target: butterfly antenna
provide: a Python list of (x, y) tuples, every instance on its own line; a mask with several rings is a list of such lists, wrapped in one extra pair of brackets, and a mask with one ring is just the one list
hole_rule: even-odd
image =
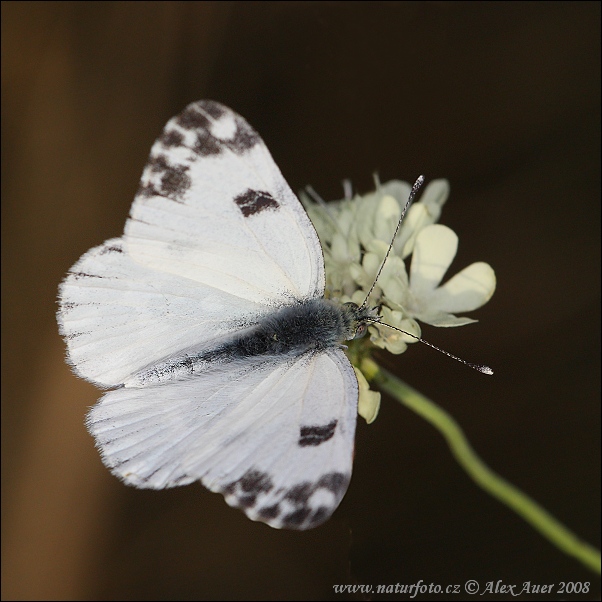
[(418, 177), (413, 186), (405, 206), (402, 211), (391, 241), (391, 242), (384, 258), (377, 273), (373, 283), (365, 299), (361, 305), (360, 309), (364, 308), (366, 305), (371, 293), (375, 287), (382, 270), (391, 251), (396, 237), (408, 209), (414, 200), (418, 191), (424, 182), (424, 176), (422, 175)]
[(451, 358), (472, 368), (484, 374), (491, 375), (493, 374), (493, 369), (485, 365), (470, 363), (448, 352), (413, 334), (380, 321), (374, 318), (373, 322), (398, 331), (416, 339), (418, 341), (446, 355)]

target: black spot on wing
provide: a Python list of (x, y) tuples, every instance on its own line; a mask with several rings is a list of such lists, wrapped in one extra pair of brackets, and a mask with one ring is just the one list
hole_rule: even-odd
[(86, 272), (69, 272), (69, 275), (74, 277), (73, 278), (76, 280), (84, 279), (89, 278), (97, 278), (102, 279), (103, 277), (99, 275), (84, 273)]
[(150, 155), (147, 165), (153, 173), (159, 173), (164, 171), (168, 169), (170, 165), (165, 154), (160, 154), (158, 155)]
[(163, 195), (177, 201), (181, 201), (183, 195), (191, 187), (191, 179), (186, 173), (190, 167), (182, 165), (172, 165), (166, 169), (161, 178), (161, 191)]
[(317, 526), (321, 524), (327, 520), (331, 514), (332, 510), (325, 506), (321, 506), (312, 513), (311, 518), (311, 526)]
[(280, 507), (278, 503), (273, 505), (261, 508), (258, 513), (261, 518), (265, 520), (271, 520), (276, 518), (280, 513)]
[[(245, 120), (238, 116), (234, 117), (235, 130), (232, 137), (226, 138), (219, 137), (214, 134), (209, 122), (207, 126), (197, 128), (197, 134), (196, 141), (191, 150), (202, 156), (207, 156), (216, 155), (227, 149), (239, 155), (254, 147), (261, 139), (257, 133)], [(216, 118), (217, 121), (226, 111), (222, 111)]]
[(208, 129), (210, 125), (209, 119), (202, 113), (198, 110), (197, 105), (192, 105), (188, 106), (185, 110), (176, 117), (176, 122), (183, 130), (202, 129)]
[(197, 133), (196, 141), (192, 149), (193, 151), (202, 156), (208, 156), (220, 154), (222, 150), (222, 143), (209, 132), (205, 130), (202, 130)]
[(314, 492), (316, 488), (313, 484), (308, 482), (304, 482), (293, 487), (289, 489), (284, 498), (290, 501), (295, 504), (299, 505), (303, 505), (307, 503), (310, 497)]
[(226, 113), (227, 109), (222, 105), (214, 101), (209, 100), (199, 101), (198, 105), (214, 119), (218, 120)]
[(286, 515), (282, 519), (283, 525), (288, 528), (297, 528), (301, 527), (311, 513), (311, 509), (307, 507), (302, 507)]
[(227, 145), (235, 152), (241, 154), (255, 146), (261, 139), (255, 130), (243, 119), (237, 116), (236, 119), (236, 131), (234, 137)]
[[(228, 150), (237, 154), (243, 154), (261, 141), (259, 135), (244, 119), (220, 104), (212, 101), (201, 101), (190, 105), (172, 121), (178, 128), (193, 133), (194, 142), (186, 144), (186, 136), (171, 125), (169, 130), (164, 131), (159, 140), (166, 148), (185, 146), (201, 157), (216, 155)], [(220, 125), (224, 126), (226, 122), (230, 122), (230, 128), (226, 128), (226, 131), (230, 130), (230, 135), (226, 136), (220, 135)]]
[(170, 148), (182, 146), (184, 139), (183, 134), (178, 131), (174, 129), (167, 131), (167, 130), (163, 132), (159, 139), (165, 148)]
[(270, 477), (267, 473), (256, 470), (248, 470), (239, 481), (240, 486), (243, 491), (249, 493), (254, 493), (256, 494), (270, 491), (273, 487), (272, 481)]
[(122, 253), (124, 252), (122, 247), (117, 245), (109, 245), (111, 246), (106, 246), (102, 248), (99, 254), (99, 255), (103, 255), (113, 253)]
[(316, 487), (326, 489), (332, 492), (337, 497), (342, 498), (348, 486), (350, 480), (349, 476), (342, 473), (329, 473), (321, 477)]
[(278, 202), (274, 199), (270, 193), (262, 191), (247, 189), (245, 192), (235, 197), (234, 201), (241, 211), (244, 217), (249, 217), (265, 210), (272, 209), (274, 210), (279, 208)]
[[(287, 488), (275, 489), (273, 479), (269, 474), (252, 467), (241, 477), (224, 486), (221, 491), (227, 497), (228, 503), (246, 511), (252, 518), (262, 520), (274, 526), (293, 529), (307, 529), (315, 527), (327, 520), (340, 502), (349, 484), (350, 475), (338, 472), (324, 474), (316, 481), (304, 481)], [(313, 496), (318, 492), (318, 496)]]
[(66, 334), (63, 335), (66, 340), (73, 340), (79, 337), (91, 334), (88, 332), (76, 332), (72, 333)]
[(300, 426), (300, 437), (298, 443), (298, 445), (302, 447), (311, 446), (317, 446), (331, 439), (334, 435), (338, 420), (333, 420), (328, 424), (321, 426)]
[(251, 495), (256, 495), (269, 492), (273, 487), (272, 479), (267, 473), (254, 469), (249, 469), (242, 477), (226, 485), (223, 489), (224, 495), (233, 495), (239, 498)]
[[(304, 482), (290, 488), (283, 497), (284, 502), (290, 504), (289, 512), (281, 517), (281, 526), (293, 529), (306, 529), (315, 527), (327, 520), (338, 505), (344, 494), (349, 483), (350, 477), (342, 473), (335, 472), (325, 474), (316, 483)], [(312, 496), (322, 488), (332, 493), (332, 504), (313, 507), (312, 502)]]
[(213, 120), (218, 121), (229, 114), (234, 120), (235, 126), (235, 132), (232, 138), (222, 138), (219, 140), (231, 150), (238, 153), (242, 153), (249, 149), (253, 148), (261, 139), (255, 130), (241, 117), (235, 114), (219, 103), (212, 101), (200, 101), (197, 105), (201, 110), (209, 115)]
[(157, 195), (166, 197), (181, 203), (184, 193), (191, 187), (191, 178), (186, 174), (190, 166), (170, 163), (167, 156), (163, 154), (150, 155), (147, 165), (148, 170), (153, 174), (160, 176), (159, 184), (145, 181), (144, 176), (138, 191), (138, 195), (148, 197)]
[(240, 507), (245, 508), (251, 508), (255, 505), (256, 501), (256, 495), (247, 495), (238, 498), (238, 502)]
[(147, 198), (155, 196), (160, 196), (160, 192), (151, 182), (143, 183), (141, 182), (137, 191), (136, 196), (138, 196)]

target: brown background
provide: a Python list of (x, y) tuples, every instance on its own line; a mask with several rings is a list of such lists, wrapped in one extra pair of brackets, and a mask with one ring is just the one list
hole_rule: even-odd
[(341, 197), (340, 180), (350, 177), (360, 191), (369, 191), (373, 169), (383, 178), (448, 177), (453, 193), (440, 221), (457, 231), (461, 244), (453, 272), (476, 260), (488, 261), (496, 270), (499, 288), (489, 304), (474, 314), (481, 323), (459, 329), (423, 329), (427, 339), (467, 359), (492, 365), (497, 374), (485, 378), (418, 344), (401, 357), (382, 355), (383, 363), (454, 414), (485, 461), (531, 495), (588, 542), (600, 545), (600, 66), (600, 3), (375, 3), (6, 3), (2, 4), (2, 576), (3, 599), (334, 599), (332, 584), (463, 583), (467, 580), (544, 583), (592, 580), (589, 598), (600, 599), (599, 579), (558, 551), (517, 517), (477, 488), (457, 466), (439, 435), (420, 419), (388, 398), (373, 426), (359, 422), (353, 480), (341, 507), (325, 526), (308, 533), (280, 532), (252, 522), (198, 485), (162, 492), (140, 491), (123, 486), (104, 469), (82, 420), (100, 392), (68, 371), (54, 317), (57, 285), (66, 271), (85, 250), (121, 232), (150, 146), (166, 121), (194, 99), (213, 98), (235, 108), (258, 129), (294, 190), (310, 183), (326, 198)]

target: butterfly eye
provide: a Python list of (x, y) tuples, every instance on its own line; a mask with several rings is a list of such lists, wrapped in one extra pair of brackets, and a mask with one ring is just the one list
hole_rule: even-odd
[(353, 338), (356, 339), (362, 338), (366, 333), (367, 331), (367, 324), (362, 322), (358, 326), (356, 330), (355, 334)]

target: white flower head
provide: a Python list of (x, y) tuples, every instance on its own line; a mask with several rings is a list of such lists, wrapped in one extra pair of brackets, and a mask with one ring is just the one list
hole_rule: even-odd
[[(391, 181), (382, 185), (376, 179), (376, 190), (368, 194), (329, 203), (316, 203), (304, 194), (301, 198), (316, 229), (323, 248), (326, 273), (326, 296), (362, 305), (370, 291), (368, 306), (380, 306), (381, 323), (369, 326), (370, 340), (375, 346), (395, 354), (404, 353), (408, 343), (416, 342), (421, 333), (418, 321), (440, 327), (460, 326), (477, 320), (454, 315), (477, 309), (486, 303), (495, 291), (496, 281), (493, 269), (484, 262), (474, 263), (440, 285), (457, 251), (458, 237), (450, 228), (436, 223), (449, 194), (449, 183), (441, 178), (429, 183), (424, 190), (419, 201), (410, 206), (398, 231), (387, 259), (383, 264), (401, 214), (413, 187), (405, 181)], [(365, 410), (366, 415), (372, 416), (372, 410)], [(406, 266), (409, 261), (409, 276)]]

